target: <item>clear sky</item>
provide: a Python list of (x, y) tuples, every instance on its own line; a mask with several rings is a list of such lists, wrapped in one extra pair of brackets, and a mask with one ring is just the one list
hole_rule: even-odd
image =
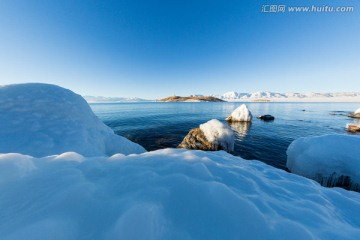
[[(40, 82), (56, 84), (70, 89), (82, 95), (125, 97), (160, 98), (171, 95), (208, 94), (221, 94), (227, 91), (252, 92), (256, 91), (295, 92), (321, 92), (360, 91), (360, 0), (281, 0), (116, 0), (93, 1), (69, 0), (50, 1), (46, 0), (0, 0), (0, 85), (27, 82)], [(294, 13), (289, 12), (267, 13), (261, 12), (263, 5), (278, 5), (279, 3), (288, 6), (354, 6), (354, 13), (326, 13), (322, 12)]]

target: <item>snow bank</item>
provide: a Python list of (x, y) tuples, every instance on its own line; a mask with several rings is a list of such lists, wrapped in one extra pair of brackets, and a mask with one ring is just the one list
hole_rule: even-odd
[(242, 104), (242, 105), (235, 109), (226, 119), (228, 121), (235, 121), (244, 122), (248, 122), (252, 120), (252, 115), (251, 113), (245, 104)]
[(113, 133), (113, 131), (99, 120), (92, 111), (89, 106), (83, 98), (69, 90), (54, 85), (42, 84), (19, 84), (0, 87), (0, 153), (6, 153), (15, 152), (39, 157), (71, 151), (79, 153), (86, 156), (111, 155), (119, 152), (124, 154), (137, 153), (141, 153), (145, 151), (141, 146)]
[(213, 144), (217, 144), (221, 146), (227, 151), (233, 151), (234, 149), (234, 133), (229, 126), (223, 123), (216, 119), (213, 119), (203, 124), (200, 124), (200, 128), (203, 132), (206, 138), (209, 142)]
[(181, 149), (165, 149), (138, 155), (125, 156), (118, 154), (111, 158), (103, 157), (84, 158), (79, 162), (79, 156), (71, 153), (61, 157), (52, 156), (41, 158), (10, 154), (0, 155), (0, 231), (2, 240), (19, 239), (176, 239), (358, 239), (360, 232), (360, 194), (338, 188), (331, 189), (322, 187), (314, 181), (274, 168), (258, 161), (247, 161), (223, 152), (190, 151)]
[(360, 136), (338, 135), (326, 135), (324, 136), (300, 138), (292, 142), (287, 151), (287, 168), (293, 173), (307, 177), (318, 181), (324, 185), (331, 187), (337, 185), (347, 184), (350, 189), (360, 190)]
[(357, 114), (360, 114), (360, 108), (358, 109), (353, 113)]

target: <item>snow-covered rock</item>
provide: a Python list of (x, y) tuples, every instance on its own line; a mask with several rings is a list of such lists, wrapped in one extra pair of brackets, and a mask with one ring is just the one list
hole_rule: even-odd
[(231, 121), (237, 122), (235, 121), (242, 122), (248, 122), (252, 120), (252, 115), (251, 113), (245, 104), (242, 104), (242, 105), (235, 109), (226, 119), (226, 121), (228, 121), (233, 122)]
[(137, 155), (126, 156), (119, 154), (110, 158), (104, 157), (83, 158), (79, 162), (79, 156), (72, 154), (42, 158), (32, 158), (28, 156), (9, 154), (0, 155), (0, 231), (2, 240), (19, 239), (64, 239), (68, 240), (99, 239), (271, 239), (358, 239), (360, 232), (360, 193), (337, 188), (331, 189), (322, 187), (314, 181), (274, 168), (258, 161), (247, 161), (223, 152), (190, 151), (181, 149), (166, 149)]
[(189, 132), (177, 148), (195, 149), (199, 150), (212, 151), (224, 150), (230, 152), (234, 150), (234, 133), (229, 126), (215, 119), (211, 120), (199, 126), (201, 127), (192, 129)]
[(353, 113), (357, 114), (360, 114), (360, 108), (358, 109)]
[(300, 138), (292, 142), (288, 148), (287, 153), (287, 168), (293, 173), (307, 177), (315, 180), (326, 186), (340, 186), (349, 188), (355, 190), (360, 190), (360, 136), (338, 135), (326, 135), (324, 136), (310, 137)]
[(71, 91), (54, 85), (32, 83), (34, 84), (20, 84), (4, 86), (0, 87), (0, 153), (20, 153), (40, 157), (72, 151), (87, 156), (110, 155), (117, 153), (121, 153), (125, 154), (146, 152), (144, 148), (137, 144), (132, 142), (125, 138), (117, 135), (96, 117), (85, 100), (81, 96), (76, 94)]
[(224, 150), (231, 151), (235, 150), (234, 149), (234, 133), (228, 125), (223, 123), (216, 119), (212, 119), (212, 120), (200, 125), (200, 129), (201, 129), (208, 140), (211, 143), (222, 146)]

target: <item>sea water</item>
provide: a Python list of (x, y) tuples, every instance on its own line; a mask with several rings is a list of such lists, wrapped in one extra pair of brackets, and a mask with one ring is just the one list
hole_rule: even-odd
[[(285, 169), (287, 148), (294, 139), (301, 137), (331, 134), (349, 134), (344, 130), (347, 123), (360, 124), (359, 120), (347, 117), (346, 114), (354, 111), (360, 107), (360, 103), (246, 103), (254, 117), (251, 123), (235, 123), (230, 125), (236, 134), (234, 152), (231, 154), (250, 160), (259, 160), (275, 167)], [(212, 102), (180, 103), (140, 102), (138, 103), (95, 103), (90, 105), (97, 116), (117, 134), (121, 135), (141, 145), (150, 151), (169, 147), (173, 148), (178, 146), (190, 130), (211, 119), (217, 119), (223, 121), (236, 108), (242, 104), (229, 102), (219, 103)], [(257, 115), (271, 114), (275, 117), (275, 121), (265, 122), (256, 118)]]

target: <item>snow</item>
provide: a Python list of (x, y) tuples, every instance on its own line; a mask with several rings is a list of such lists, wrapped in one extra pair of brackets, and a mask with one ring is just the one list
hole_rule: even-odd
[(213, 119), (203, 124), (200, 124), (200, 128), (204, 134), (207, 140), (211, 143), (217, 144), (223, 147), (223, 149), (230, 152), (234, 150), (234, 140), (235, 136), (233, 131), (232, 130), (228, 125), (223, 123), (216, 119)]
[(251, 113), (245, 104), (242, 104), (242, 105), (235, 109), (226, 120), (236, 121), (243, 122), (248, 122), (252, 120), (252, 115)]
[(330, 181), (334, 182), (338, 180), (340, 176), (349, 176), (351, 181), (350, 186), (353, 190), (359, 188), (360, 182), (360, 136), (342, 135), (324, 135), (326, 136), (308, 137), (297, 139), (291, 143), (287, 151), (287, 168), (293, 173), (307, 177), (325, 183), (323, 184), (331, 185)]
[[(147, 152), (139, 145), (117, 135), (96, 117), (84, 99), (71, 91), (57, 86), (45, 84), (20, 84), (0, 87), (0, 230), (1, 240), (34, 239), (151, 239), (357, 239), (360, 233), (360, 193), (337, 188), (325, 188), (312, 180), (274, 168), (256, 160), (251, 161), (230, 155), (224, 151), (210, 152), (180, 149), (165, 149)], [(305, 138), (294, 141), (288, 149), (288, 167), (295, 171), (313, 174), (332, 174), (333, 170), (351, 177), (352, 181), (359, 182), (359, 137), (335, 135), (315, 138)], [(216, 142), (229, 149), (234, 147), (234, 134), (228, 125), (214, 119), (199, 126), (209, 141)]]
[(353, 113), (357, 114), (360, 114), (360, 108), (358, 109)]
[(85, 156), (112, 155), (116, 153), (128, 154), (145, 152), (145, 149), (139, 145), (117, 135), (96, 117), (85, 100), (81, 96), (76, 94), (69, 90), (54, 85), (33, 83), (31, 84), (21, 84), (4, 86), (0, 87), (0, 153), (20, 153), (33, 156), (40, 157), (67, 152), (76, 152)]
[(79, 162), (79, 155), (72, 153), (65, 153), (61, 156), (50, 156), (42, 158), (35, 158), (18, 154), (0, 154), (0, 231), (2, 240), (23, 239), (154, 239), (357, 239), (360, 233), (360, 193), (337, 188), (330, 189), (322, 187), (316, 182), (272, 167), (258, 161), (250, 161), (235, 157), (223, 151), (217, 152), (191, 151), (183, 149), (165, 149), (156, 151), (125, 156), (121, 154), (111, 157), (83, 157)]

